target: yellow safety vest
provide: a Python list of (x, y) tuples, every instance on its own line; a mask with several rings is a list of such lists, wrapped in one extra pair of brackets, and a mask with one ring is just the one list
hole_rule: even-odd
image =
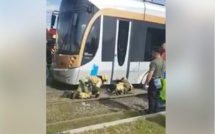
[(166, 79), (161, 79), (162, 87), (161, 91), (160, 92), (160, 99), (164, 101), (166, 100)]

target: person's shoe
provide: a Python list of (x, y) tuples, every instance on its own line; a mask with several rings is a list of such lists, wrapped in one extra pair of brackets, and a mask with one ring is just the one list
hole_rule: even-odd
[(95, 98), (97, 98), (101, 95), (100, 94), (98, 91), (95, 96)]
[(147, 109), (144, 110), (145, 114), (152, 114), (152, 112), (151, 112)]
[(66, 90), (60, 97), (63, 98), (68, 98), (70, 96), (70, 92)]

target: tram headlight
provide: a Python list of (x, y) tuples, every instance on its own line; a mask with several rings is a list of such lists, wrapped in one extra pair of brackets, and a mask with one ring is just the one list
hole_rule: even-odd
[(74, 56), (72, 57), (70, 57), (69, 63), (69, 67), (72, 67), (76, 59), (76, 57)]
[(74, 57), (70, 57), (69, 66), (70, 67), (72, 67), (75, 60), (75, 58)]
[(68, 64), (72, 65), (73, 63), (73, 61), (69, 61), (71, 62)]

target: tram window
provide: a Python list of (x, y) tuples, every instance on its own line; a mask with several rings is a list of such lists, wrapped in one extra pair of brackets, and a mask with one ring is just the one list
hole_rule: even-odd
[(132, 23), (131, 31), (130, 48), (130, 61), (133, 62), (144, 61), (144, 52), (145, 48), (146, 32), (146, 28), (147, 28), (145, 23), (141, 21), (139, 21), (133, 20)]
[(148, 28), (147, 31), (146, 47), (145, 48), (145, 61), (150, 61), (152, 58), (152, 54), (151, 56), (152, 49), (154, 46), (158, 46), (162, 45), (165, 41), (165, 30), (161, 29), (152, 28)]
[(86, 64), (87, 63), (93, 59), (97, 51), (99, 42), (100, 26), (100, 18), (98, 18), (93, 25), (88, 35), (87, 40), (85, 46), (84, 52), (83, 54), (82, 65)]
[(104, 15), (103, 22), (103, 35), (102, 39), (103, 37), (102, 46), (102, 61), (113, 61), (114, 59), (115, 44), (116, 30), (116, 18), (105, 16)]
[(165, 5), (166, 1), (167, 0), (146, 0), (146, 2), (151, 2), (156, 4), (157, 3), (158, 4)]
[(117, 46), (118, 44), (117, 50), (117, 52), (118, 62), (121, 67), (124, 63), (126, 55), (128, 40), (129, 24), (129, 23), (130, 22), (126, 21), (119, 20), (119, 26), (118, 35), (118, 39)]

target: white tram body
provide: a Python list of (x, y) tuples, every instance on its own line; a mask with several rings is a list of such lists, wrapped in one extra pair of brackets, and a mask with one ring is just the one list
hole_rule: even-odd
[[(58, 51), (55, 55), (53, 69), (54, 78), (61, 82), (74, 85), (78, 84), (80, 78), (91, 75), (96, 69), (98, 75), (107, 74), (109, 79), (107, 84), (111, 84), (113, 80), (123, 77), (127, 77), (132, 84), (141, 84), (145, 78), (144, 74), (148, 71), (151, 55), (152, 47), (156, 45), (160, 45), (165, 42), (165, 5), (156, 4), (151, 2), (145, 2), (141, 0), (77, 0), (62, 0), (61, 6), (59, 11), (59, 15), (57, 33), (57, 39), (56, 43), (58, 47)], [(74, 16), (69, 19), (66, 18), (72, 16)], [(75, 15), (68, 15), (70, 14), (77, 14)]]

